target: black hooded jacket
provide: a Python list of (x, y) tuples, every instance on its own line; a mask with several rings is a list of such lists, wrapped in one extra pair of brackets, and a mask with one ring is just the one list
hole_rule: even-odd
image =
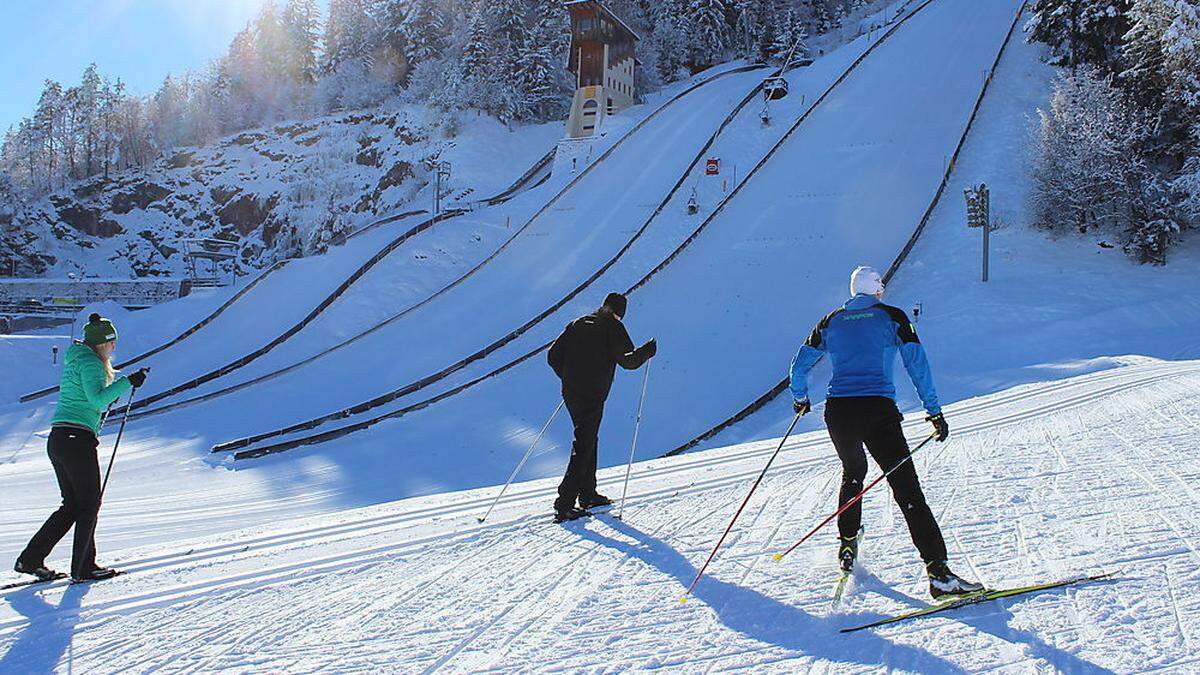
[(650, 357), (644, 348), (635, 349), (631, 339), (623, 324), (605, 307), (572, 321), (552, 345), (548, 354), (548, 363), (562, 381), (564, 395), (586, 400), (605, 400), (609, 392), (617, 365), (629, 370), (634, 370), (642, 366)]

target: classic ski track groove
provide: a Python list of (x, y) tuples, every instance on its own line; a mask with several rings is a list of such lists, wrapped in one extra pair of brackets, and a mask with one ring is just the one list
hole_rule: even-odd
[[(177, 404), (146, 410), (142, 410), (157, 402), (224, 376), (250, 363), (295, 336), (327, 309), (371, 269), (393, 253), (410, 238), (443, 221), (455, 218), (468, 212), (462, 209), (452, 209), (435, 216), (415, 226), (382, 248), (378, 253), (357, 269), (307, 316), (266, 345), (225, 365), (132, 404), (130, 410), (143, 412), (130, 417), (146, 416), (174, 408)], [(532, 216), (495, 250), (460, 276), (423, 299), (384, 321), (341, 343), (338, 348), (366, 336), (424, 306), (460, 284), (496, 259), (505, 251), (560, 200), (628, 141), (665, 111), (707, 85), (727, 76), (757, 69), (757, 66), (744, 66), (719, 72), (691, 86), (662, 104), (640, 121), (540, 207)], [(205, 399), (199, 397), (178, 404), (181, 405)]]
[[(186, 552), (159, 555), (113, 563), (129, 573), (164, 570), (248, 552), (254, 555), (311, 540), (314, 534), (328, 540), (337, 535), (355, 537), (367, 532), (389, 529), (435, 516), (466, 515), (481, 511), (491, 502), (492, 496), (481, 496), (462, 503), (365, 518), (311, 528), (256, 536), (249, 539), (190, 549)], [(965, 415), (1006, 406), (1033, 398), (1053, 398), (1052, 404), (972, 424), (952, 431), (956, 437), (977, 433), (1036, 417), (1050, 410), (1062, 410), (1085, 404), (1114, 392), (1157, 382), (1174, 375), (1200, 371), (1200, 365), (1184, 364), (1157, 365), (1111, 369), (1068, 381), (1054, 383), (1042, 389), (1028, 389), (987, 402), (977, 402), (954, 408), (953, 415)], [(674, 464), (638, 472), (638, 478), (663, 476), (705, 468), (715, 468), (753, 458), (764, 458), (772, 452), (774, 441), (767, 441), (759, 448), (712, 458), (696, 455), (697, 459), (685, 464)], [(539, 499), (549, 499), (554, 493), (553, 486), (511, 491), (501, 504), (511, 505)], [(748, 471), (700, 482), (688, 487), (688, 492), (724, 484), (736, 484), (758, 471)], [(824, 456), (789, 461), (781, 457), (776, 470), (833, 462)], [(788, 442), (784, 450), (793, 451), (828, 445), (827, 439), (817, 436), (809, 440)], [(492, 526), (512, 526), (530, 522), (536, 516), (522, 516), (518, 518), (493, 522)], [(1086, 392), (1070, 397), (1052, 395), (1074, 388), (1084, 388)], [(485, 526), (465, 529), (458, 534), (484, 530)], [(65, 586), (63, 582), (50, 582), (44, 588)], [(663, 491), (633, 495), (643, 498)], [(1200, 552), (1193, 552), (1200, 561)]]
[[(892, 26), (854, 60), (791, 126), (785, 134), (769, 149), (758, 163), (679, 246), (626, 292), (630, 295), (646, 284), (680, 255), (716, 218), (749, 182), (788, 141), (808, 118), (876, 49), (882, 45), (911, 18), (934, 1), (925, 1), (894, 22)], [(478, 377), (425, 400), (346, 426), (282, 442), (240, 451), (234, 455), (235, 459), (249, 459), (286, 451), (307, 445), (335, 439), (373, 426), (379, 422), (419, 410), (446, 399), (513, 368), (548, 348), (549, 342)], [(214, 452), (237, 450), (271, 438), (314, 429), (326, 423), (347, 418), (378, 406), (372, 401), (279, 429), (221, 443), (213, 448)], [(410, 391), (411, 385), (374, 400), (389, 398), (382, 405), (412, 393), (443, 378), (439, 377)], [(535, 320), (520, 331), (523, 332), (539, 321)], [(592, 282), (588, 280), (577, 292)], [(608, 265), (615, 263), (616, 257)]]
[[(554, 583), (541, 594), (542, 604), (545, 609), (529, 619), (526, 623), (526, 627), (552, 610), (559, 612), (576, 607), (580, 601), (571, 602), (571, 599), (580, 594), (583, 585), (571, 591), (568, 598), (557, 597), (553, 605), (543, 602), (565, 579), (578, 570), (574, 569), (576, 562), (586, 556), (588, 560), (592, 559), (604, 548), (604, 544), (594, 543), (591, 546), (557, 569), (564, 573), (556, 579)], [(468, 639), (456, 646), (453, 650), (424, 672), (431, 673), (446, 664), (489, 630), (499, 624), (503, 616), (533, 592), (529, 591), (519, 600), (508, 605), (504, 611), (494, 619), (475, 630)], [(601, 583), (611, 578), (633, 557), (627, 552), (618, 563), (610, 568)], [(719, 504), (704, 514), (680, 525), (679, 530), (709, 518), (725, 504)], [(509, 636), (508, 644), (520, 638), (525, 629), (520, 629)], [(660, 521), (653, 531), (656, 535), (667, 523)], [(581, 519), (578, 526), (585, 527), (590, 519)], [(595, 578), (589, 575), (589, 581)]]
[[(149, 593), (124, 596), (87, 606), (88, 622), (131, 609), (143, 609), (185, 602), (207, 593), (239, 591), (250, 586), (296, 581), (335, 573), (344, 569), (393, 558), (400, 552), (418, 551), (467, 539), (481, 533), (527, 528), (531, 520), (546, 516), (519, 516), (508, 521), (480, 526), (468, 526), (453, 532), (421, 537), (406, 542), (383, 545), (293, 562), (265, 569), (209, 578), (197, 583), (186, 583)], [(1086, 393), (1069, 398), (1046, 396), (1054, 401), (1051, 405), (1031, 408), (1000, 418), (966, 426), (956, 432), (958, 436), (970, 435), (1025, 421), (1051, 411), (1068, 411), (1105, 397), (1142, 386), (1161, 382), (1172, 374), (1195, 373), (1200, 367), (1195, 365), (1181, 365), (1172, 373), (1162, 373), (1158, 367), (1146, 378), (1131, 373), (1115, 382), (1102, 381), (1101, 385)], [(685, 488), (670, 488), (658, 492), (684, 495), (723, 486), (740, 486), (758, 470), (748, 470), (707, 481), (697, 481)], [(416, 517), (406, 514), (391, 517), (392, 525), (436, 515), (445, 516), (478, 508), (484, 500), (443, 507)], [(185, 559), (174, 565), (163, 565), (129, 568), (129, 572), (153, 570), (161, 572), (194, 564), (198, 559)], [(778, 471), (821, 465), (823, 458), (780, 463)], [(0, 624), (0, 636), (26, 625), (26, 620), (10, 620)], [(553, 489), (532, 491), (523, 501), (549, 495)], [(256, 557), (274, 548), (284, 547), (286, 542), (272, 546), (261, 546), (253, 552)], [(309, 536), (310, 545), (332, 543), (339, 540), (326, 536), (314, 542)], [(651, 470), (639, 475), (652, 476), (668, 472)], [(713, 514), (729, 505), (720, 502), (712, 509)], [(703, 468), (708, 462), (687, 465), (689, 469)], [(1140, 475), (1141, 479), (1156, 488), (1148, 476)], [(1101, 379), (1097, 377), (1083, 377), (1085, 383)], [(67, 610), (64, 615), (77, 614), (81, 610)], [(205, 557), (216, 560), (220, 555), (215, 553)], [(59, 582), (44, 587), (62, 587)], [(323, 528), (313, 528), (310, 532), (319, 533)], [(1176, 534), (1186, 545), (1186, 541), (1177, 530)], [(354, 527), (351, 522), (340, 527)], [(492, 543), (503, 539), (498, 535)]]

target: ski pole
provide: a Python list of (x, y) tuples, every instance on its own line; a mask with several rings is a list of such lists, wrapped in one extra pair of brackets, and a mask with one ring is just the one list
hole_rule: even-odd
[(773, 557), (776, 562), (780, 561), (787, 555), (797, 548), (822, 528), (864, 497), (867, 492), (910, 460), (920, 450), (928, 443), (938, 435), (936, 430), (926, 438), (903, 459), (890, 469), (878, 477), (819, 524), (793, 545), (781, 553), (777, 553)]
[(490, 506), (484, 515), (476, 520), (481, 523), (485, 522), (487, 518), (498, 503), (531, 455), (546, 431), (562, 408), (566, 400), (559, 402), (553, 413), (539, 432), (537, 436), (516, 467), (510, 475), (505, 485)]
[(684, 594), (681, 598), (681, 603), (686, 603), (689, 596), (692, 592), (738, 518), (748, 503), (751, 497), (761, 482), (773, 462), (783, 447), (802, 415), (797, 413), (791, 423), (777, 447), (769, 459), (727, 527), (717, 542), (713, 549)]
[[(91, 534), (85, 545), (83, 559), (87, 559), (93, 551), (87, 550), (94, 545), (94, 538), (98, 523), (99, 510), (102, 504), (106, 488), (115, 460), (124, 429), (129, 416), (130, 408), (136, 394), (137, 387), (133, 387), (123, 416), (104, 477), (98, 497), (97, 504), (97, 512), (92, 524)], [(105, 417), (108, 414), (106, 410)]]
[(624, 505), (626, 500), (628, 487), (632, 465), (637, 444), (638, 435), (647, 388), (649, 371), (649, 363), (646, 363), (641, 394), (638, 407), (629, 460), (625, 477), (623, 490), (619, 508), (615, 518), (619, 520), (622, 519)]
[(137, 387), (133, 387), (130, 394), (129, 401), (126, 406), (110, 458), (106, 471), (99, 495), (100, 502), (102, 502), (107, 483), (111, 474), (115, 459), (123, 433), (125, 427), (129, 416), (131, 405), (137, 392)]

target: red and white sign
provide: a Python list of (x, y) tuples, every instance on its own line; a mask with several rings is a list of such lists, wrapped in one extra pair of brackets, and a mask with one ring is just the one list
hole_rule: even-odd
[(720, 174), (720, 158), (708, 158), (706, 166), (706, 175), (714, 176)]

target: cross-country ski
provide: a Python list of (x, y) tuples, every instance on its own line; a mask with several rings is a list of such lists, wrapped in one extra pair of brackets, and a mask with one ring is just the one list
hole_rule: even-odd
[(0, 84), (0, 670), (5, 673), (702, 673), (1120, 673), (1200, 671), (1200, 469), (1191, 458), (1200, 442), (1200, 2), (1193, 0), (259, 0), (6, 4), (0, 11)]
[(949, 600), (936, 605), (857, 626), (841, 629), (841, 632), (846, 633), (889, 625), (922, 617), (950, 611), (973, 605), (1059, 588), (1108, 579), (1113, 575), (1107, 574), (1083, 576), (1061, 581), (1004, 589), (983, 589), (971, 592), (957, 599)]

